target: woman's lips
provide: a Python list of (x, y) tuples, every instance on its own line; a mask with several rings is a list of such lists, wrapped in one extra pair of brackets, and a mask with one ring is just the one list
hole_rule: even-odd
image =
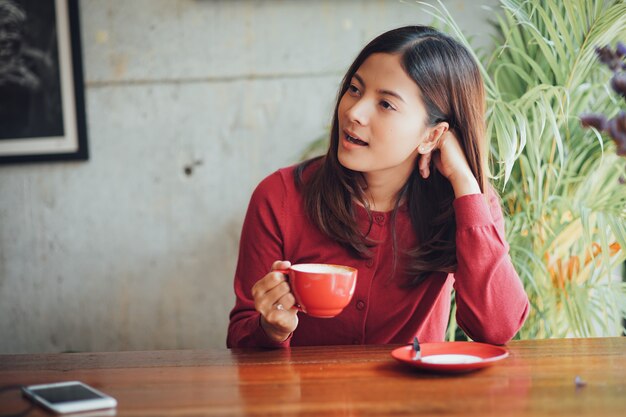
[(356, 135), (351, 132), (344, 130), (343, 132), (345, 140), (350, 143), (353, 144), (360, 146), (368, 146), (368, 143), (362, 140), (356, 136)]

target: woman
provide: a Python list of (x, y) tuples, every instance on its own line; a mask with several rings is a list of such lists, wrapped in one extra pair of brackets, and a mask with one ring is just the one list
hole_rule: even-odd
[[(409, 343), (416, 335), (420, 341), (443, 341), (448, 320), (452, 287), (456, 290), (457, 322), (472, 340), (503, 345), (520, 329), (528, 313), (528, 300), (508, 255), (499, 200), (486, 181), (486, 143), (484, 135), (484, 89), (477, 66), (466, 49), (456, 41), (429, 27), (411, 26), (388, 31), (370, 42), (356, 58), (343, 80), (333, 118), (329, 149), (325, 156), (275, 172), (260, 183), (252, 196), (243, 228), (235, 280), (236, 305), (231, 312), (227, 343), (228, 347)], [(284, 275), (274, 270), (288, 268), (291, 263), (327, 263), (353, 266), (360, 270), (353, 300), (340, 315), (331, 319), (313, 318), (294, 309), (295, 300)]]

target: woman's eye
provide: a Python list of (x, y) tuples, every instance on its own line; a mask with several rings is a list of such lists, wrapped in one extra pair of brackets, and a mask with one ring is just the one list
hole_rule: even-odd
[(351, 84), (348, 89), (349, 92), (354, 95), (358, 95), (360, 92), (358, 88), (355, 85)]
[(383, 100), (383, 101), (380, 102), (381, 107), (382, 107), (387, 110), (395, 110), (395, 108), (388, 102)]

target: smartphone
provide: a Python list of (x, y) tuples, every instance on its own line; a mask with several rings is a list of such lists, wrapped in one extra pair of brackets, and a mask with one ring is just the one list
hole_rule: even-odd
[(33, 385), (22, 388), (23, 394), (38, 404), (58, 414), (105, 409), (116, 407), (117, 402), (114, 398), (103, 393), (88, 385), (78, 381), (70, 381), (48, 384)]

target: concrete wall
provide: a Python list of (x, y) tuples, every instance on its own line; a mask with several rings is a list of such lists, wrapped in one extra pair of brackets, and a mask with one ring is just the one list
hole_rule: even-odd
[[(307, 144), (326, 130), (340, 77), (361, 47), (381, 31), (406, 24), (432, 22), (414, 2), (383, 1), (300, 1), (84, 0), (80, 2), (90, 158), (88, 162), (0, 166), (0, 353), (25, 352), (86, 351), (224, 347), (229, 312), (233, 304), (232, 281), (237, 255), (240, 229), (250, 194), (257, 182), (277, 168), (296, 162)], [(445, 1), (466, 32), (486, 40), (486, 12), (473, 1)], [(496, 0), (481, 0), (493, 6)]]

